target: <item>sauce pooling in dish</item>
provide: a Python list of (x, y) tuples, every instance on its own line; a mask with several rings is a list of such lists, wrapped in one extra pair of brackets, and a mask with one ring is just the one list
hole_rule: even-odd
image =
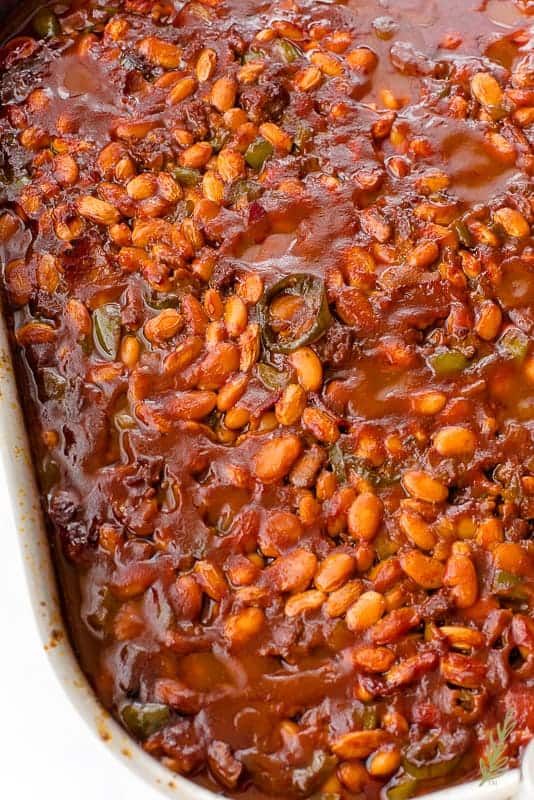
[(405, 800), (452, 783), (486, 774), (490, 734), (504, 717), (511, 723), (505, 756), (512, 766), (534, 731), (534, 552), (534, 281), (533, 216), (534, 60), (530, 2), (459, 0), (356, 2), (213, 0), (181, 3), (117, 0), (45, 8), (0, 52), (0, 253), (18, 374), (70, 630), (83, 667), (101, 700), (149, 752), (170, 768), (217, 792), (250, 800)]

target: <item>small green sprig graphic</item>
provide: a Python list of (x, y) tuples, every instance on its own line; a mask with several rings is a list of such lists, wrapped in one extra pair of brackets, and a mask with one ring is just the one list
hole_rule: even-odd
[(502, 722), (497, 724), (494, 730), (490, 732), (484, 755), (480, 758), (479, 763), (481, 778), (481, 785), (485, 784), (494, 780), (500, 776), (508, 767), (508, 762), (507, 749), (509, 741), (516, 728), (516, 722), (512, 712), (508, 709)]

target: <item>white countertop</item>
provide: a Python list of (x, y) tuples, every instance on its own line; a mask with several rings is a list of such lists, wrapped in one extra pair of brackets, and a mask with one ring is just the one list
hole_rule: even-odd
[(0, 628), (2, 635), (0, 674), (3, 742), (0, 760), (0, 796), (25, 800), (44, 799), (67, 800), (110, 800), (128, 795), (128, 800), (161, 800), (162, 796), (130, 773), (127, 767), (113, 756), (88, 728), (63, 692), (51, 668), (38, 635), (26, 587), (26, 581), (0, 464), (0, 506), (3, 526), (2, 577), (0, 584)]

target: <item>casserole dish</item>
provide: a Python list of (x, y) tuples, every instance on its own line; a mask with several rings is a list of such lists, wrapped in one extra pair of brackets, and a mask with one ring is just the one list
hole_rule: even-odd
[[(17, 417), (17, 425), (10, 424), (10, 436), (15, 436), (16, 445), (19, 449), (19, 457), (14, 459), (12, 447), (8, 456), (9, 462), (8, 471), (20, 486), (20, 480), (30, 480), (31, 471), (26, 447), (21, 438), (20, 419)], [(56, 663), (66, 663), (69, 672), (73, 669), (66, 638), (63, 634), (58, 637), (59, 626), (57, 604), (46, 612), (48, 616), (43, 621), (43, 627), (48, 628), (53, 624), (55, 633), (53, 642), (49, 641), (51, 657)], [(267, 294), (265, 300), (266, 305), (277, 299), (277, 294), (281, 294), (287, 290), (290, 296), (298, 295), (299, 289), (316, 302), (318, 294), (313, 280), (303, 283), (300, 279), (290, 284), (287, 278), (280, 283), (276, 284), (276, 292), (271, 288)], [(517, 784), (518, 776), (516, 771), (505, 774), (494, 783), (477, 789), (481, 796), (499, 798), (509, 796)], [(193, 785), (181, 778), (174, 778), (166, 784), (166, 791), (178, 789), (182, 795), (189, 797), (211, 796), (206, 794), (204, 790)], [(162, 774), (168, 775), (152, 762), (147, 760), (147, 756), (136, 748), (135, 753), (139, 752), (139, 761), (136, 754), (133, 759), (134, 763), (139, 765), (138, 770), (153, 777), (159, 775), (158, 780), (162, 780)], [(124, 734), (110, 721), (105, 725), (108, 732), (103, 734), (103, 738), (107, 738), (111, 730), (111, 743), (119, 742), (122, 750), (124, 746)], [(23, 516), (27, 517), (29, 506), (32, 510), (32, 514), (37, 514), (37, 506), (35, 502), (36, 493), (34, 489), (28, 494), (31, 496), (22, 498)], [(13, 398), (13, 381), (7, 370), (5, 378), (5, 390), (3, 394), (3, 402), (11, 402)], [(315, 325), (311, 328), (314, 336), (318, 332), (320, 336), (324, 329), (324, 318), (323, 300), (317, 312), (321, 330)], [(83, 691), (77, 702), (86, 710), (93, 702), (90, 694)], [(469, 785), (448, 790), (448, 797), (461, 797), (470, 787)], [(269, 327), (270, 323), (266, 323), (269, 334), (266, 346), (274, 349), (276, 342), (276, 337), (273, 333), (273, 329)], [(272, 481), (270, 474), (261, 463), (256, 472), (266, 478), (265, 483)], [(87, 197), (83, 208), (86, 216), (90, 218), (93, 212), (88, 213)], [(280, 133), (264, 126), (264, 130), (268, 130), (271, 135), (280, 137)], [(31, 524), (40, 525), (39, 530), (43, 530), (41, 523), (33, 516)], [(43, 575), (50, 575), (49, 566), (43, 570)], [(42, 542), (38, 541), (36, 547), (42, 550)], [(268, 313), (264, 308), (260, 313), (266, 317)], [(167, 60), (174, 60), (173, 50)], [(308, 334), (306, 342), (312, 341)], [(102, 718), (99, 723), (102, 732)], [(315, 72), (312, 77), (316, 80)], [(290, 56), (295, 56), (293, 51)]]

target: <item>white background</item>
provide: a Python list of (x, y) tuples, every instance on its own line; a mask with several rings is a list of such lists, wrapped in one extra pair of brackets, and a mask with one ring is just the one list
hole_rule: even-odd
[(0, 598), (0, 711), (0, 797), (15, 800), (109, 800), (128, 796), (128, 800), (161, 800), (162, 795), (131, 774), (127, 767), (112, 755), (84, 723), (63, 692), (47, 659), (35, 625), (26, 587), (26, 581), (2, 469), (0, 464), (0, 511), (2, 523)]

